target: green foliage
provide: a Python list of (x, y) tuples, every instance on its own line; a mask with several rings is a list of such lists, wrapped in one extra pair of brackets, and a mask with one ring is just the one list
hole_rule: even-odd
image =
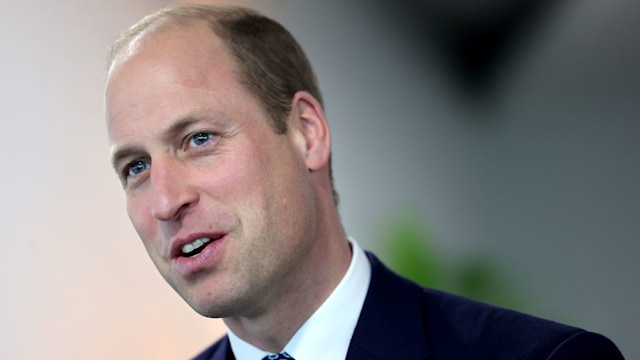
[(517, 293), (513, 284), (508, 281), (507, 272), (489, 259), (478, 256), (470, 257), (455, 261), (450, 260), (443, 252), (437, 249), (437, 244), (432, 235), (417, 221), (409, 217), (397, 219), (390, 224), (384, 240), (387, 245), (384, 258), (390, 267), (400, 274), (424, 286), (453, 293), (484, 302), (504, 307), (523, 311), (527, 310), (523, 296)]

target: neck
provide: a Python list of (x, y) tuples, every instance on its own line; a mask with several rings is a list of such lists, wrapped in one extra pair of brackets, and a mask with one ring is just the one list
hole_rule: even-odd
[(224, 318), (224, 322), (233, 333), (245, 341), (263, 350), (275, 353), (281, 352), (296, 332), (304, 323), (322, 304), (341, 281), (348, 269), (352, 254), (350, 246), (336, 215), (334, 220), (337, 225), (332, 232), (326, 232), (317, 236), (317, 240), (314, 246), (301, 263), (305, 267), (292, 276), (293, 280), (285, 293), (280, 293), (276, 299), (270, 299), (264, 310), (248, 316), (237, 316)]

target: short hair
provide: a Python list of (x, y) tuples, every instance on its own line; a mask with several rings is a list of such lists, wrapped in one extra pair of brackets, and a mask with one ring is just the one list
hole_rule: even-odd
[[(307, 91), (324, 107), (322, 97), (315, 74), (307, 57), (301, 47), (291, 34), (279, 23), (251, 9), (239, 7), (222, 7), (198, 4), (184, 4), (162, 9), (143, 18), (121, 34), (108, 51), (107, 61), (109, 72), (123, 51), (148, 33), (158, 29), (162, 29), (169, 25), (188, 25), (202, 20), (221, 40), (238, 67), (238, 74), (240, 81), (259, 101), (267, 113), (269, 124), (278, 135), (287, 132), (287, 117), (291, 110), (292, 97), (299, 91)], [(338, 204), (338, 196), (334, 186), (330, 160), (329, 171), (334, 200)]]
[(239, 7), (221, 7), (205, 5), (187, 4), (162, 9), (145, 17), (135, 24), (116, 41), (109, 51), (109, 69), (120, 52), (135, 40), (145, 35), (148, 30), (156, 29), (171, 24), (180, 25), (189, 24), (196, 20), (204, 21), (222, 41), (239, 68), (240, 81), (257, 97), (267, 112), (272, 128), (279, 134), (286, 132), (286, 116), (290, 113), (291, 100), (296, 92), (304, 90), (308, 92), (322, 104), (322, 99), (315, 75), (309, 61), (301, 47), (289, 32), (283, 26), (253, 10)]

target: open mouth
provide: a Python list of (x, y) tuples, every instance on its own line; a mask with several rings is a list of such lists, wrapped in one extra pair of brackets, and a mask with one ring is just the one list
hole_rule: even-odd
[(170, 256), (170, 261), (176, 273), (183, 277), (191, 279), (202, 272), (215, 268), (216, 264), (220, 259), (224, 243), (228, 233), (224, 232), (209, 232), (207, 233), (193, 233), (184, 237), (175, 239), (172, 244)]
[(198, 256), (206, 247), (208, 245), (217, 239), (210, 238), (204, 237), (203, 238), (199, 238), (188, 244), (184, 244), (181, 248), (181, 257), (187, 257), (192, 258)]

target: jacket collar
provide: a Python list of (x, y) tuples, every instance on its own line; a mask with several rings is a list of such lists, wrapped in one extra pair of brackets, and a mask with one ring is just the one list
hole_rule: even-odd
[[(347, 355), (347, 360), (376, 360), (400, 358), (415, 359), (427, 359), (432, 353), (428, 338), (426, 322), (426, 312), (424, 306), (424, 291), (417, 285), (395, 274), (387, 268), (372, 254), (367, 251), (367, 256), (371, 265), (371, 281), (365, 302), (353, 335)], [(226, 360), (235, 360), (228, 339), (225, 335), (216, 345), (195, 359)]]

